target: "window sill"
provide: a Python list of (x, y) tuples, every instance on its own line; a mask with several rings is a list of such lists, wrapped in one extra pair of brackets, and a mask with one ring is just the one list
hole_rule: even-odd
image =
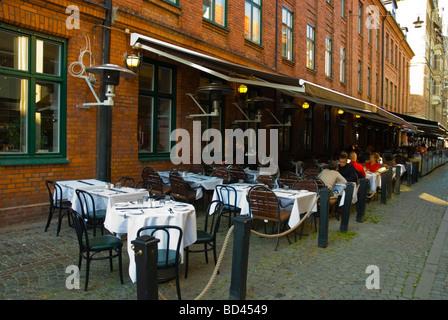
[(49, 158), (45, 157), (7, 157), (9, 158), (4, 158), (0, 159), (0, 166), (4, 166), (27, 165), (35, 165), (56, 164), (67, 164), (71, 162), (66, 158), (60, 157)]

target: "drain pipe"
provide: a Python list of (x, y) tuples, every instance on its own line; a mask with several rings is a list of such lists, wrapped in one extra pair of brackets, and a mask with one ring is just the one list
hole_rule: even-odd
[[(112, 110), (111, 106), (98, 106), (97, 117), (97, 135), (96, 142), (97, 140), (96, 153), (96, 175), (99, 180), (110, 182), (111, 178), (111, 148), (112, 126)], [(110, 63), (110, 54), (111, 32), (110, 28), (112, 24), (112, 0), (105, 0), (104, 4), (106, 8), (106, 16), (103, 24), (106, 28), (102, 28), (103, 32), (103, 64)], [(103, 83), (101, 90), (101, 101), (105, 101), (107, 89)]]

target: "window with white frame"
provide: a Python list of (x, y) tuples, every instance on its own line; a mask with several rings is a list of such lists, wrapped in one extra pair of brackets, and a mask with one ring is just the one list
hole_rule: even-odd
[(327, 36), (326, 38), (325, 53), (325, 74), (326, 76), (331, 78), (332, 76), (333, 53), (332, 44), (332, 40), (331, 38)]
[(340, 50), (340, 82), (345, 83), (346, 83), (346, 49), (343, 47), (341, 47)]
[(312, 25), (308, 24), (307, 25), (307, 45), (306, 64), (307, 68), (314, 70), (315, 70), (315, 29)]
[(203, 18), (214, 23), (224, 27), (226, 26), (226, 16), (227, 0), (203, 0)]
[(282, 9), (282, 57), (289, 60), (293, 60), (293, 14), (288, 8), (284, 7)]
[(245, 0), (245, 12), (244, 33), (246, 39), (258, 44), (261, 44), (261, 0)]

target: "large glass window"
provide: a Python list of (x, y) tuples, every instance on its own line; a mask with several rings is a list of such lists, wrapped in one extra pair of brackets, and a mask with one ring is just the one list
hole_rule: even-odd
[(203, 18), (210, 21), (222, 26), (226, 26), (226, 9), (227, 3), (226, 5), (227, 0), (203, 0)]
[(145, 60), (142, 67), (139, 72), (139, 89), (138, 112), (138, 129), (137, 127), (139, 155), (142, 160), (151, 160), (152, 157), (169, 156), (171, 146), (170, 135), (175, 123), (175, 78), (174, 69), (170, 66), (162, 65), (155, 61)]
[(290, 10), (285, 7), (283, 7), (282, 12), (282, 54), (283, 58), (285, 58), (289, 60), (293, 60), (293, 14)]
[(6, 165), (13, 164), (25, 164), (66, 162), (65, 155), (65, 118), (66, 110), (65, 101), (66, 79), (63, 65), (65, 50), (65, 41), (52, 38), (13, 28), (0, 28), (0, 164)]
[(314, 70), (315, 68), (315, 28), (309, 24), (307, 24), (307, 54), (306, 59), (307, 57), (306, 64), (307, 68)]
[(244, 23), (245, 29), (245, 38), (249, 40), (258, 44), (261, 44), (261, 0), (246, 0), (245, 3), (245, 25)]

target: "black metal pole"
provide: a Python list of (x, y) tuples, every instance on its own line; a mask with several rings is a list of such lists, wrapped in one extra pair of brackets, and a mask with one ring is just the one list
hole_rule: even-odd
[(381, 204), (386, 204), (387, 202), (387, 174), (386, 172), (382, 172), (380, 175), (381, 183)]
[(249, 250), (249, 243), (252, 223), (253, 219), (249, 216), (241, 215), (242, 216), (237, 216), (233, 219), (234, 225), (234, 237), (233, 250), (232, 265), (231, 280), (229, 298), (231, 300), (246, 300), (246, 292), (247, 274)]
[(386, 170), (387, 186), (387, 194), (386, 192), (387, 198), (391, 198), (392, 197), (393, 185), (393, 176), (392, 167), (389, 167), (387, 171)]
[[(111, 147), (112, 133), (111, 135), (112, 127), (112, 110), (110, 106), (103, 106), (99, 105), (97, 111), (97, 136), (96, 169), (96, 175), (99, 180), (110, 182), (111, 178)], [(106, 14), (103, 31), (103, 64), (106, 64), (110, 62), (110, 53), (111, 33), (110, 28), (112, 24), (112, 0), (105, 0)], [(101, 88), (101, 94), (100, 98), (103, 102), (106, 98), (106, 85), (103, 84)]]
[(354, 189), (354, 185), (351, 183), (347, 183), (345, 190), (345, 198), (344, 202), (343, 209), (340, 226), (340, 232), (347, 232), (348, 228), (351, 207), (353, 196)]
[(359, 222), (363, 222), (364, 215), (365, 211), (367, 195), (367, 191), (369, 187), (370, 181), (365, 178), (361, 178), (359, 182), (360, 184), (357, 197), (358, 197), (357, 206), (357, 216), (356, 221)]
[(401, 180), (401, 166), (396, 166), (396, 178), (394, 191), (396, 194), (400, 194)]
[(157, 268), (158, 256), (158, 244), (160, 240), (152, 236), (143, 235), (131, 242), (134, 246), (135, 261), (136, 265), (137, 287), (137, 300), (158, 300), (158, 272)]
[(320, 195), (320, 200), (319, 223), (318, 246), (321, 247), (326, 248), (328, 244), (328, 240), (329, 218), (329, 188), (322, 188), (319, 193)]
[(412, 182), (412, 165), (409, 161), (408, 163), (407, 161), (406, 166), (407, 181), (407, 185), (410, 186), (411, 186)]

